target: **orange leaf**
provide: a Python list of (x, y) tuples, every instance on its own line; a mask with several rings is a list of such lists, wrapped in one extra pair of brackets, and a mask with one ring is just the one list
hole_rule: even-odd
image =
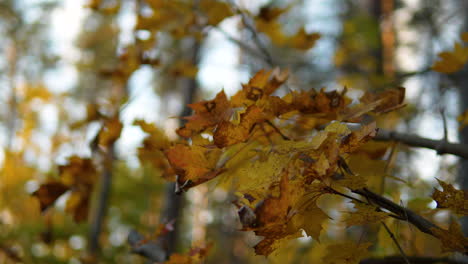
[(240, 121), (238, 125), (236, 125), (228, 121), (222, 121), (218, 126), (213, 136), (215, 145), (220, 148), (228, 146), (246, 141), (249, 137), (254, 125), (265, 120), (265, 116), (260, 107), (253, 105), (248, 107), (245, 113), (241, 114)]
[(221, 154), (220, 149), (210, 149), (195, 145), (191, 146), (187, 146), (182, 144), (178, 144), (168, 149), (165, 153), (167, 158), (177, 174), (179, 176), (178, 181), (181, 185), (188, 188), (199, 184), (214, 178), (225, 170), (224, 169), (215, 167)]
[(200, 132), (210, 127), (212, 127), (223, 121), (229, 120), (233, 112), (231, 106), (230, 102), (228, 101), (224, 91), (220, 91), (213, 100), (203, 101), (189, 105), (194, 111), (194, 115), (184, 118), (189, 121), (186, 123), (184, 127), (178, 129), (177, 132), (180, 136), (187, 138), (191, 137), (195, 133)]

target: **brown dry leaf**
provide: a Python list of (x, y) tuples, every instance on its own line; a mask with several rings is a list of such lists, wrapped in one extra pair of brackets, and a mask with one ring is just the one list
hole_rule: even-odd
[(218, 126), (213, 136), (215, 145), (220, 148), (226, 147), (234, 144), (239, 143), (246, 141), (249, 137), (253, 128), (256, 124), (265, 120), (265, 115), (262, 110), (262, 109), (254, 105), (248, 107), (245, 113), (241, 114), (238, 126), (228, 121), (222, 121)]
[(275, 250), (277, 245), (275, 242), (289, 236), (297, 237), (300, 236), (299, 229), (293, 230), (295, 229), (288, 228), (288, 223), (292, 216), (290, 214), (293, 207), (298, 200), (302, 195), (298, 185), (297, 187), (298, 181), (290, 182), (287, 170), (283, 170), (281, 180), (279, 184), (279, 189), (280, 193), (278, 197), (268, 197), (258, 204), (254, 211), (255, 215), (254, 221), (244, 222), (244, 224), (249, 224), (243, 226), (243, 230), (254, 230), (256, 235), (265, 237), (255, 247), (256, 254), (267, 256)]
[(256, 17), (261, 20), (268, 22), (270, 22), (277, 19), (280, 16), (289, 10), (292, 6), (292, 5), (287, 6), (286, 8), (280, 8), (269, 5), (267, 6), (265, 6), (261, 7), (259, 13)]
[(323, 118), (328, 118), (331, 120), (336, 119), (337, 114), (346, 106), (352, 101), (349, 98), (345, 97), (346, 90), (340, 93), (336, 91), (327, 92), (323, 89), (318, 92), (312, 89), (308, 91), (299, 91), (301, 92), (293, 91), (282, 98), (284, 100), (290, 103), (292, 110), (296, 110), (303, 114), (314, 114), (319, 115)]
[(69, 187), (58, 181), (48, 181), (50, 182), (43, 183), (39, 188), (39, 189), (34, 192), (33, 195), (39, 199), (41, 211), (45, 211), (49, 206), (53, 205), (58, 198), (68, 190), (69, 190)]
[(318, 39), (320, 39), (321, 35), (317, 33), (310, 33), (310, 34), (306, 32), (304, 27), (301, 27), (301, 28), (294, 36), (290, 37), (288, 41), (292, 47), (301, 50), (307, 50), (313, 47)]
[(87, 219), (89, 207), (89, 199), (91, 195), (93, 187), (97, 179), (97, 171), (91, 159), (85, 158), (81, 158), (77, 156), (73, 156), (69, 158), (69, 163), (65, 165), (59, 166), (59, 171), (61, 182), (73, 191), (67, 201), (66, 211), (72, 214), (76, 222), (83, 221)]
[(68, 164), (63, 165), (59, 166), (59, 172), (62, 183), (68, 186), (72, 186), (81, 184), (84, 185), (90, 185), (94, 184), (97, 178), (97, 171), (91, 159), (87, 158), (83, 158), (76, 156), (72, 156), (68, 158)]
[(188, 121), (184, 127), (178, 129), (177, 134), (183, 137), (187, 138), (192, 136), (196, 133), (200, 132), (210, 127), (214, 126), (223, 121), (227, 121), (230, 119), (233, 112), (231, 105), (226, 96), (223, 90), (216, 95), (214, 100), (203, 101), (189, 105), (194, 111), (194, 115), (184, 118)]
[(257, 101), (272, 94), (287, 80), (288, 76), (288, 71), (284, 71), (282, 72), (278, 69), (274, 69), (273, 71), (269, 71), (261, 70), (254, 75), (247, 84), (243, 84), (241, 90), (234, 95), (231, 99), (231, 104), (235, 107), (249, 106), (253, 104)]
[(362, 225), (379, 222), (385, 219), (389, 216), (387, 213), (379, 211), (376, 210), (376, 207), (371, 205), (354, 202), (353, 201), (354, 207), (355, 207), (357, 211), (355, 212), (349, 213), (345, 220), (347, 226)]
[(405, 88), (399, 86), (398, 88), (386, 90), (386, 91), (379, 93), (366, 92), (360, 99), (360, 102), (365, 105), (370, 104), (374, 106), (372, 112), (379, 114), (388, 112), (396, 109), (403, 106), (403, 102), (405, 97)]
[(109, 119), (105, 121), (98, 135), (99, 142), (99, 146), (104, 147), (102, 148), (107, 148), (117, 140), (120, 136), (123, 126), (121, 122), (120, 121), (118, 116)]
[(327, 246), (327, 253), (322, 260), (324, 264), (358, 264), (364, 258), (368, 256), (368, 247), (372, 245), (371, 243), (362, 243), (356, 244), (353, 242), (347, 242), (345, 243), (333, 244)]
[(75, 190), (73, 191), (68, 199), (66, 204), (65, 211), (71, 214), (72, 214), (73, 218), (75, 222), (81, 222), (87, 220), (89, 209), (89, 204), (90, 200), (89, 199), (91, 194), (91, 190), (86, 188), (82, 190)]
[(181, 144), (176, 144), (176, 145), (168, 149), (165, 154), (170, 164), (174, 169), (177, 175), (179, 176), (178, 181), (185, 189), (207, 181), (214, 178), (225, 170), (222, 168), (217, 168), (216, 166), (222, 151), (219, 149), (211, 149), (195, 145), (189, 146)]
[(306, 190), (303, 181), (299, 179), (290, 180), (288, 171), (284, 168), (279, 185), (279, 196), (269, 196), (258, 204), (254, 210), (247, 208), (238, 212), (244, 221), (242, 222), (244, 230), (254, 230), (256, 235), (265, 237), (255, 247), (256, 254), (268, 256), (285, 240), (296, 238), (301, 236), (301, 229), (305, 230), (308, 234), (318, 239), (323, 223), (328, 217), (316, 204), (316, 200), (323, 194), (328, 192), (320, 185), (319, 189), (315, 183), (316, 188), (307, 190), (310, 195), (306, 197), (304, 195)]
[(359, 130), (358, 131), (354, 131), (346, 136), (341, 140), (340, 151), (344, 152), (345, 153), (349, 153), (353, 152), (357, 150), (365, 143), (371, 139), (376, 136), (377, 130), (376, 126), (376, 122), (373, 122), (369, 124), (364, 126)]
[(431, 228), (431, 230), (436, 237), (440, 239), (442, 247), (442, 252), (460, 252), (466, 254), (468, 253), (468, 238), (463, 235), (460, 224), (456, 221), (452, 221), (450, 225), (448, 230), (441, 229), (437, 228)]
[(442, 187), (444, 191), (440, 191), (435, 188), (432, 197), (437, 203), (437, 208), (447, 208), (451, 210), (455, 213), (461, 215), (468, 215), (468, 191), (464, 190), (459, 190), (455, 189), (452, 185), (445, 182), (441, 180), (437, 179), (437, 180)]

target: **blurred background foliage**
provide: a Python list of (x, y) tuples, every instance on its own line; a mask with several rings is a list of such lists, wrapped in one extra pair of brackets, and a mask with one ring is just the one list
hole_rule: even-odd
[[(466, 26), (466, 3), (461, 0), (381, 0), (294, 0), (222, 1), (92, 0), (88, 1), (20, 0), (5, 0), (0, 3), (0, 99), (0, 142), (1, 146), (0, 199), (0, 263), (146, 263), (142, 257), (132, 254), (126, 238), (130, 230), (137, 229), (150, 239), (161, 222), (168, 222), (163, 209), (171, 202), (160, 164), (151, 164), (151, 156), (143, 158), (138, 151), (146, 134), (133, 122), (139, 118), (153, 123), (171, 139), (176, 139), (175, 129), (181, 124), (177, 117), (191, 114), (185, 104), (211, 97), (223, 88), (230, 96), (257, 70), (276, 66), (289, 69), (291, 74), (285, 89), (342, 89), (347, 86), (357, 96), (368, 90), (379, 90), (399, 86), (407, 87), (407, 107), (378, 121), (380, 127), (415, 133), (430, 138), (441, 138), (443, 134), (441, 110), (448, 119), (448, 139), (459, 139), (456, 115), (468, 105), (462, 94), (465, 74), (444, 76), (429, 70), (439, 51), (450, 49)], [(221, 188), (222, 183), (214, 182), (190, 190), (176, 210), (180, 210), (176, 252), (187, 252), (191, 246), (213, 242), (206, 263), (317, 263), (324, 254), (324, 245), (306, 237), (289, 243), (269, 257), (255, 256), (251, 247), (259, 240), (251, 234), (241, 232), (230, 190)], [(458, 166), (457, 159), (451, 156), (438, 156), (432, 151), (408, 149), (403, 146), (391, 145), (396, 153), (388, 163), (380, 160), (363, 163), (359, 156), (351, 158), (350, 167), (356, 172), (375, 175), (373, 186), (423, 215), (435, 203), (429, 197), (435, 182), (434, 177), (455, 182)], [(37, 198), (31, 196), (43, 182), (60, 179), (59, 165), (65, 165), (71, 155), (93, 158), (96, 163), (110, 162), (110, 197), (103, 210), (98, 204), (106, 183), (100, 176), (91, 194), (88, 220), (77, 224), (66, 211), (71, 189), (62, 195), (53, 207), (41, 212)], [(438, 242), (405, 225), (389, 220), (388, 223), (409, 255), (437, 255)], [(122, 136), (103, 155), (94, 141), (103, 122), (117, 116), (123, 124)], [(335, 225), (328, 224), (322, 241), (344, 240), (362, 235), (362, 228), (345, 228), (339, 225), (340, 211), (328, 211)], [(90, 245), (91, 232), (98, 209), (107, 211), (99, 237), (99, 249)], [(375, 227), (366, 227), (368, 232), (385, 245), (393, 244), (384, 231)], [(398, 254), (397, 250), (391, 246), (371, 248), (375, 256)], [(330, 203), (348, 207), (340, 200), (328, 199), (321, 206), (326, 209)], [(449, 216), (442, 212), (432, 217), (443, 225)], [(382, 183), (386, 173), (396, 178)], [(371, 148), (379, 149), (385, 143), (372, 143)], [(468, 187), (461, 179), (460, 187)]]

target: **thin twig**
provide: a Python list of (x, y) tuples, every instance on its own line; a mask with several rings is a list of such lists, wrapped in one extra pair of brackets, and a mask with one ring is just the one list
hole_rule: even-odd
[(272, 56), (265, 45), (261, 41), (257, 31), (254, 26), (250, 23), (249, 19), (245, 13), (238, 7), (234, 1), (230, 1), (232, 6), (239, 15), (241, 16), (243, 23), (248, 31), (252, 34), (253, 40), (256, 45), (260, 51), (261, 52), (262, 52), (266, 59), (266, 62), (273, 68), (275, 64)]
[(404, 252), (401, 246), (397, 240), (393, 233), (386, 224), (385, 222), (381, 221), (382, 224), (398, 249), (401, 255), (406, 263), (407, 264), (412, 264), (409, 261), (407, 256)]

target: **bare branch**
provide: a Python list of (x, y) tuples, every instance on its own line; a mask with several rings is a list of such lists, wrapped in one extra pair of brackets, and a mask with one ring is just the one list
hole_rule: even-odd
[(450, 154), (458, 156), (465, 159), (468, 159), (468, 144), (444, 142), (446, 140), (436, 140), (424, 138), (413, 134), (402, 133), (398, 132), (379, 129), (379, 130), (374, 140), (381, 141), (395, 141), (403, 143), (409, 146), (426, 148), (436, 150), (438, 154)]
[(426, 219), (410, 210), (399, 205), (386, 198), (379, 195), (371, 191), (366, 188), (362, 189), (356, 190), (351, 191), (367, 198), (371, 202), (382, 208), (387, 210), (399, 216), (404, 218), (408, 222), (415, 226), (421, 231), (430, 235), (435, 236), (435, 235), (431, 229), (433, 228), (440, 229), (438, 226)]

